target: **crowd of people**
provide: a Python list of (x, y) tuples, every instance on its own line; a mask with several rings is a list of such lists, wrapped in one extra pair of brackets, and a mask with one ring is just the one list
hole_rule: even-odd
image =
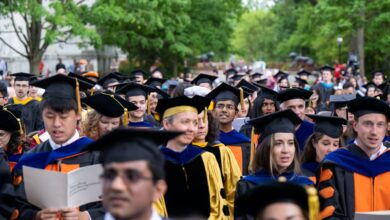
[[(218, 70), (210, 74), (198, 73), (194, 78), (186, 77), (182, 80), (166, 80), (161, 70), (155, 68), (148, 79), (145, 71), (138, 69), (127, 75), (114, 71), (104, 76), (93, 70), (77, 73), (60, 71), (53, 76), (38, 79), (35, 75), (27, 73), (13, 73), (0, 86), (0, 219), (65, 219), (141, 220), (166, 218), (179, 219), (249, 219), (276, 220), (354, 219), (356, 212), (390, 210), (390, 190), (386, 187), (390, 173), (390, 155), (387, 151), (390, 87), (382, 70), (373, 71), (372, 82), (365, 82), (363, 77), (348, 70), (335, 78), (333, 67), (326, 65), (313, 72), (302, 70), (295, 73), (280, 71), (270, 77), (258, 72), (230, 69), (224, 70), (224, 80), (218, 77)], [(104, 171), (101, 175), (102, 187), (101, 200), (75, 207), (37, 207), (27, 199), (23, 171), (24, 166), (64, 173), (101, 163)]]

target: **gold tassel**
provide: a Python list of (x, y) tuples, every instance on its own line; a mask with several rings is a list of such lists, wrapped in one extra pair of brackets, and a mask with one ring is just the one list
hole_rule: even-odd
[(212, 100), (210, 103), (209, 108), (208, 106), (208, 110), (213, 111), (215, 106), (215, 102)]
[(313, 187), (307, 187), (306, 189), (308, 196), (308, 202), (309, 220), (318, 220), (319, 218), (319, 211), (320, 209), (319, 204), (319, 200), (316, 189)]
[(151, 114), (150, 103), (150, 95), (148, 95), (147, 98), (147, 114), (150, 115)]
[(205, 107), (204, 112), (203, 120), (205, 124), (208, 124), (208, 117), (207, 112), (207, 110), (208, 112), (207, 107)]
[(127, 108), (124, 108), (123, 122), (124, 126), (127, 126), (129, 122), (128, 108), (127, 110)]
[(245, 109), (244, 100), (244, 92), (242, 88), (239, 88), (240, 92), (240, 101), (241, 109), (244, 110)]
[(23, 127), (20, 119), (18, 117), (17, 119), (19, 126), (19, 131), (20, 135), (23, 135), (24, 131), (23, 133)]
[(92, 96), (94, 95), (95, 89), (93, 88), (91, 88), (90, 93), (91, 97)]
[(250, 153), (249, 170), (250, 172), (254, 172), (253, 167), (253, 163), (254, 157), (256, 153), (256, 148), (254, 140), (254, 129), (255, 131), (254, 127), (252, 127), (251, 132), (251, 138), (250, 149)]
[(78, 79), (76, 78), (75, 77), (76, 83), (76, 98), (78, 110), (78, 114), (81, 115), (81, 109), (82, 111), (81, 107), (80, 92)]

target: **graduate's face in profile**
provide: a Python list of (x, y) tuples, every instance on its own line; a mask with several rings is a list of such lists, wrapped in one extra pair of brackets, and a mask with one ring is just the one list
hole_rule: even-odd
[(233, 101), (229, 100), (224, 100), (226, 101), (218, 101), (215, 106), (214, 114), (219, 123), (224, 124), (232, 123), (237, 114), (236, 107), (235, 103)]
[(292, 163), (294, 159), (295, 155), (296, 145), (295, 147), (294, 134), (292, 133), (278, 133), (280, 132), (273, 134), (272, 158), (278, 169), (278, 173), (283, 173)]
[(62, 144), (69, 140), (75, 133), (77, 126), (77, 121), (80, 120), (80, 116), (75, 110), (71, 110), (63, 113), (55, 111), (49, 107), (46, 107), (42, 112), (42, 117), (44, 122), (45, 128), (48, 132), (53, 141), (57, 144)]
[(318, 141), (319, 142), (313, 142), (313, 145), (315, 149), (316, 155), (316, 160), (317, 162), (321, 162), (326, 155), (331, 152), (332, 152), (340, 147), (340, 139), (338, 138), (333, 138), (324, 134)]
[(145, 96), (141, 95), (139, 96), (132, 96), (128, 97), (128, 101), (132, 103), (138, 107), (138, 109), (133, 111), (130, 111), (129, 113), (131, 118), (139, 119), (143, 119), (143, 117), (146, 111), (147, 107), (147, 101)]
[(297, 205), (293, 203), (283, 202), (278, 202), (267, 206), (264, 210), (261, 215), (257, 217), (257, 220), (306, 220), (306, 219), (303, 214), (301, 208)]
[(305, 101), (302, 99), (296, 98), (298, 99), (294, 99), (288, 100), (282, 103), (281, 106), (282, 110), (290, 109), (302, 120), (304, 120), (305, 116)]
[(121, 118), (119, 117), (114, 118), (105, 116), (102, 116), (99, 121), (98, 124), (98, 128), (99, 136), (101, 136), (116, 128), (120, 126)]
[(112, 214), (115, 219), (145, 219), (150, 218), (152, 204), (160, 198), (166, 192), (166, 184), (164, 180), (153, 181), (153, 175), (146, 160), (141, 160), (135, 161), (112, 163), (107, 164), (104, 168), (104, 174), (102, 175), (103, 187), (102, 203), (105, 209)]
[(360, 148), (367, 153), (378, 150), (381, 145), (386, 133), (387, 129), (387, 120), (384, 114), (377, 113), (371, 113), (360, 116), (357, 120), (353, 122), (353, 129), (357, 132), (357, 136), (356, 140)]
[(163, 122), (164, 128), (165, 129), (169, 131), (176, 131), (183, 132), (185, 133), (171, 140), (176, 142), (181, 145), (186, 145), (191, 143), (197, 133), (198, 129), (198, 114), (194, 112), (182, 112), (174, 115), (172, 121), (168, 121), (166, 118)]
[(7, 147), (11, 137), (11, 133), (7, 131), (3, 130), (0, 130), (0, 146), (3, 147)]

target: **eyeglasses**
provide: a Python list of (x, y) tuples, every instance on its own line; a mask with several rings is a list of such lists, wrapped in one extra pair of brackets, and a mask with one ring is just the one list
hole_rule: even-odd
[(107, 181), (111, 182), (115, 180), (118, 175), (120, 176), (125, 183), (126, 184), (135, 184), (142, 180), (148, 181), (153, 180), (153, 177), (149, 177), (143, 176), (140, 172), (133, 170), (126, 170), (122, 172), (118, 172), (114, 170), (105, 170), (101, 176), (101, 178)]
[(237, 108), (233, 105), (229, 104), (226, 105), (222, 104), (217, 104), (216, 107), (217, 109), (222, 110), (226, 107), (226, 109), (230, 110), (234, 110)]

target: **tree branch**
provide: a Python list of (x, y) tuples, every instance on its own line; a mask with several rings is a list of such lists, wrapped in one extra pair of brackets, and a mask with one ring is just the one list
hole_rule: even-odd
[(14, 16), (12, 12), (11, 13), (11, 19), (12, 25), (19, 40), (24, 46), (25, 47), (27, 47), (27, 37), (22, 33), (21, 33), (24, 39), (24, 41), (22, 38), (19, 33), (19, 31), (15, 23)]
[(0, 36), (0, 41), (2, 42), (8, 47), (15, 52), (23, 57), (27, 58), (27, 55), (24, 54), (19, 51), (8, 43), (1, 37)]

